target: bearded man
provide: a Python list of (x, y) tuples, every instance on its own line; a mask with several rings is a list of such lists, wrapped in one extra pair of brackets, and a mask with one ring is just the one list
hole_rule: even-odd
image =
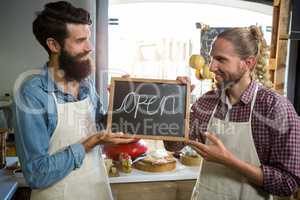
[(37, 40), (46, 50), (49, 56), (49, 60), (39, 74), (34, 75), (23, 83), (17, 92), (16, 105), (16, 113), (17, 125), (16, 142), (17, 152), (24, 176), (28, 184), (32, 188), (31, 199), (41, 199), (45, 200), (56, 199), (92, 199), (105, 200), (112, 199), (112, 196), (99, 144), (110, 143), (117, 144), (131, 142), (135, 139), (126, 138), (123, 133), (112, 133), (102, 128), (105, 126), (104, 113), (93, 83), (89, 76), (93, 69), (90, 54), (92, 50), (90, 39), (91, 33), (90, 29), (91, 21), (89, 13), (85, 9), (75, 7), (67, 2), (60, 1), (46, 4), (44, 10), (38, 14), (33, 23), (33, 32)]

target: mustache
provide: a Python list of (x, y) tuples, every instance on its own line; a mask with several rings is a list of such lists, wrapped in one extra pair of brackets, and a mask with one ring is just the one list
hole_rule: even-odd
[(77, 54), (79, 55), (74, 56), (74, 59), (78, 60), (79, 59), (87, 56), (91, 53), (89, 52), (86, 52), (82, 53)]
[(224, 76), (225, 74), (223, 71), (219, 70), (213, 73), (216, 75)]

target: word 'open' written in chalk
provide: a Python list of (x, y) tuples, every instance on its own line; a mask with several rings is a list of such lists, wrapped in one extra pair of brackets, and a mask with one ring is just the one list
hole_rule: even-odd
[[(117, 112), (122, 112), (129, 113), (134, 112), (134, 118), (138, 117), (137, 116), (138, 111), (140, 111), (142, 106), (146, 106), (146, 109), (142, 111), (145, 111), (147, 115), (153, 115), (159, 112), (160, 110), (160, 115), (162, 115), (165, 113), (171, 114), (175, 114), (175, 107), (176, 97), (175, 95), (165, 96), (161, 98), (155, 95), (151, 95), (137, 94), (134, 92), (129, 92), (125, 97), (121, 105), (118, 109), (114, 110)], [(166, 109), (166, 103), (167, 101), (171, 101), (172, 108), (170, 111)], [(159, 104), (157, 108), (151, 109), (151, 105), (153, 107), (157, 100), (160, 100)]]

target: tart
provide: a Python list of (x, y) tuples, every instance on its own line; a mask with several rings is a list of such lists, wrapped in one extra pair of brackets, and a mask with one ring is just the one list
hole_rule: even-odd
[(180, 161), (183, 165), (192, 166), (200, 166), (202, 158), (201, 160), (201, 158), (199, 154), (189, 146), (186, 146), (186, 147), (182, 149), (180, 156)]
[[(135, 168), (143, 171), (152, 172), (162, 172), (171, 171), (175, 169), (176, 169), (176, 161), (172, 154), (166, 152), (164, 153), (156, 153), (147, 155), (144, 159), (140, 160), (134, 164), (134, 166)], [(157, 155), (160, 154), (159, 156)]]

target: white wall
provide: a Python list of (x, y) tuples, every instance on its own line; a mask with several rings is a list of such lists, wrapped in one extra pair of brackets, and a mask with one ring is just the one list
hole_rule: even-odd
[[(35, 39), (32, 30), (32, 23), (35, 17), (35, 12), (42, 10), (45, 3), (50, 2), (49, 0), (10, 0), (1, 2), (0, 7), (0, 84), (0, 96), (3, 96), (7, 92), (11, 93), (14, 83), (18, 76), (18, 75), (27, 70), (34, 68), (42, 67), (49, 57), (46, 52)], [(95, 16), (95, 0), (72, 0), (71, 2), (76, 6), (85, 8), (91, 12), (91, 14)]]

